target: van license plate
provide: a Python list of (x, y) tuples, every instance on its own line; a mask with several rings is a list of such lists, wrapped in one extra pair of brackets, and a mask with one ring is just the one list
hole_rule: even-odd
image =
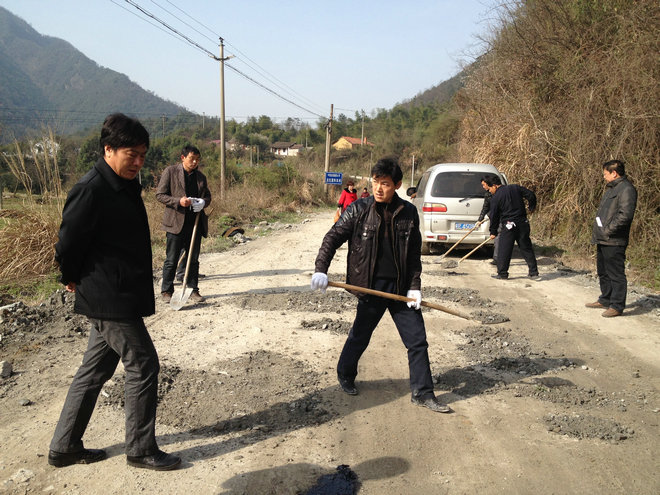
[(475, 225), (475, 223), (455, 223), (455, 229), (458, 230), (468, 230), (472, 229)]

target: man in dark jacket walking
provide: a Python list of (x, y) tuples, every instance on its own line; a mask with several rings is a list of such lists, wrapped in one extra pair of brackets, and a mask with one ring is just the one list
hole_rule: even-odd
[(91, 324), (88, 347), (70, 388), (50, 446), (48, 463), (56, 467), (96, 462), (105, 458), (105, 451), (84, 448), (82, 439), (103, 385), (114, 373), (120, 358), (126, 372), (125, 395), (125, 449), (129, 466), (159, 470), (175, 469), (180, 463), (180, 458), (159, 450), (155, 437), (155, 427), (159, 363), (157, 353), (142, 318), (154, 313), (154, 301), (150, 233), (146, 211), (141, 196), (141, 187), (136, 177), (143, 165), (149, 144), (149, 134), (139, 121), (120, 114), (112, 114), (105, 119), (100, 138), (102, 156), (91, 170), (71, 189), (64, 207), (58, 241), (55, 247), (57, 261), (61, 271), (61, 280), (67, 291), (75, 293), (74, 311), (87, 316)]
[(198, 285), (199, 273), (199, 254), (202, 236), (206, 238), (208, 231), (208, 218), (204, 210), (212, 201), (206, 177), (199, 169), (201, 158), (200, 149), (187, 144), (182, 150), (180, 163), (171, 165), (165, 169), (158, 183), (156, 194), (157, 200), (165, 205), (162, 228), (166, 233), (167, 242), (165, 259), (162, 272), (161, 295), (163, 300), (169, 303), (174, 290), (173, 286), (180, 255), (183, 249), (189, 252), (196, 218), (199, 215), (198, 230), (193, 243), (192, 252), (186, 254), (185, 262), (190, 254), (190, 271), (186, 285), (193, 289), (189, 299), (195, 302), (204, 302), (205, 298), (200, 294)]
[(490, 239), (495, 239), (499, 232), (499, 241), (497, 263), (497, 273), (493, 278), (508, 279), (510, 262), (513, 251), (514, 244), (517, 243), (521, 253), (528, 266), (528, 276), (533, 279), (539, 279), (538, 267), (530, 237), (530, 228), (526, 212), (524, 200), (527, 200), (530, 213), (536, 209), (536, 196), (534, 192), (522, 186), (515, 184), (502, 185), (498, 176), (482, 178), (492, 196), (489, 216), (490, 220)]
[(624, 162), (617, 160), (611, 160), (603, 164), (603, 176), (606, 182), (606, 189), (599, 206), (593, 226), (591, 243), (597, 245), (597, 269), (600, 285), (601, 294), (596, 302), (586, 304), (587, 307), (606, 309), (601, 316), (612, 317), (620, 316), (624, 310), (627, 292), (627, 279), (625, 273), (625, 252), (628, 244), (631, 225), (636, 207), (637, 197), (637, 192), (635, 188), (626, 177)]
[(451, 408), (440, 403), (434, 394), (424, 322), (420, 309), (421, 299), (421, 236), (417, 211), (412, 204), (399, 198), (395, 191), (401, 186), (402, 172), (395, 159), (380, 159), (372, 169), (373, 195), (353, 202), (325, 236), (315, 262), (315, 270), (310, 288), (325, 291), (328, 285), (327, 271), (336, 251), (344, 242), (349, 241), (347, 283), (388, 293), (403, 295), (415, 300), (406, 303), (359, 292), (356, 318), (344, 346), (337, 366), (338, 380), (342, 389), (349, 395), (356, 395), (355, 379), (358, 373), (358, 361), (368, 345), (372, 334), (387, 309), (390, 313), (408, 353), (412, 402), (438, 412), (450, 412)]

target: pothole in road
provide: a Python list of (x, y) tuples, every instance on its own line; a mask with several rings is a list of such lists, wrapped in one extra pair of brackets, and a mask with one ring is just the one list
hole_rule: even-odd
[(300, 326), (305, 329), (329, 331), (333, 333), (347, 335), (352, 327), (352, 323), (341, 320), (335, 320), (328, 318), (320, 318), (322, 319), (309, 321), (305, 320), (301, 321)]
[[(187, 370), (174, 367), (162, 366), (159, 378), (159, 388), (158, 423), (211, 435), (221, 432), (248, 430), (256, 434), (290, 429), (294, 425), (312, 425), (327, 421), (329, 413), (323, 408), (318, 389), (319, 375), (303, 362), (275, 353), (263, 350), (243, 354), (236, 358), (218, 362), (207, 370)], [(100, 400), (101, 405), (118, 408), (123, 407), (125, 375), (118, 374), (104, 386)]]
[[(479, 325), (465, 328), (455, 333), (464, 338), (464, 343), (458, 344), (458, 349), (464, 353), (470, 362), (483, 364), (494, 361), (499, 358), (517, 357), (529, 355), (531, 351), (529, 343), (524, 337), (514, 336), (510, 328)], [(504, 366), (507, 363), (500, 363), (500, 367)]]
[(284, 292), (256, 293), (242, 296), (232, 300), (234, 304), (244, 309), (270, 311), (283, 311), (322, 312), (332, 312), (341, 313), (349, 309), (354, 310), (357, 303), (356, 297), (342, 290), (328, 290), (325, 294), (312, 290), (303, 292), (298, 291)]
[(480, 308), (490, 308), (496, 305), (488, 299), (483, 298), (479, 295), (479, 291), (475, 289), (464, 288), (438, 287), (430, 286), (422, 288), (422, 294), (424, 299), (430, 301), (434, 300), (455, 302), (471, 308), (479, 307)]
[(580, 439), (597, 439), (615, 442), (621, 441), (631, 437), (634, 433), (633, 429), (621, 425), (613, 420), (589, 416), (579, 415), (562, 415), (548, 414), (543, 419), (548, 431)]

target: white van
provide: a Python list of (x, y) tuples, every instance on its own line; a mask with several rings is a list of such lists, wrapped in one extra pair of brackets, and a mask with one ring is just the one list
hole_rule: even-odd
[[(460, 239), (476, 224), (483, 205), (485, 191), (481, 184), (481, 178), (487, 174), (499, 176), (503, 184), (507, 184), (506, 177), (491, 164), (459, 163), (443, 163), (432, 166), (424, 172), (416, 187), (409, 188), (406, 192), (419, 212), (422, 241), (422, 254), (429, 254), (432, 246), (448, 248)], [(489, 222), (487, 219), (455, 248), (473, 248), (489, 238)], [(492, 242), (485, 245), (492, 251)]]

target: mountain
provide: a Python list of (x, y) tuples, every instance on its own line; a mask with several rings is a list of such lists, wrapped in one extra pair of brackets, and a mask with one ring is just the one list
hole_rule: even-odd
[(133, 82), (125, 75), (100, 66), (62, 39), (41, 35), (27, 23), (0, 6), (0, 143), (5, 143), (48, 125), (61, 134), (74, 133), (98, 125), (108, 113), (122, 111), (141, 118), (178, 114), (187, 110), (172, 102), (162, 99)]

